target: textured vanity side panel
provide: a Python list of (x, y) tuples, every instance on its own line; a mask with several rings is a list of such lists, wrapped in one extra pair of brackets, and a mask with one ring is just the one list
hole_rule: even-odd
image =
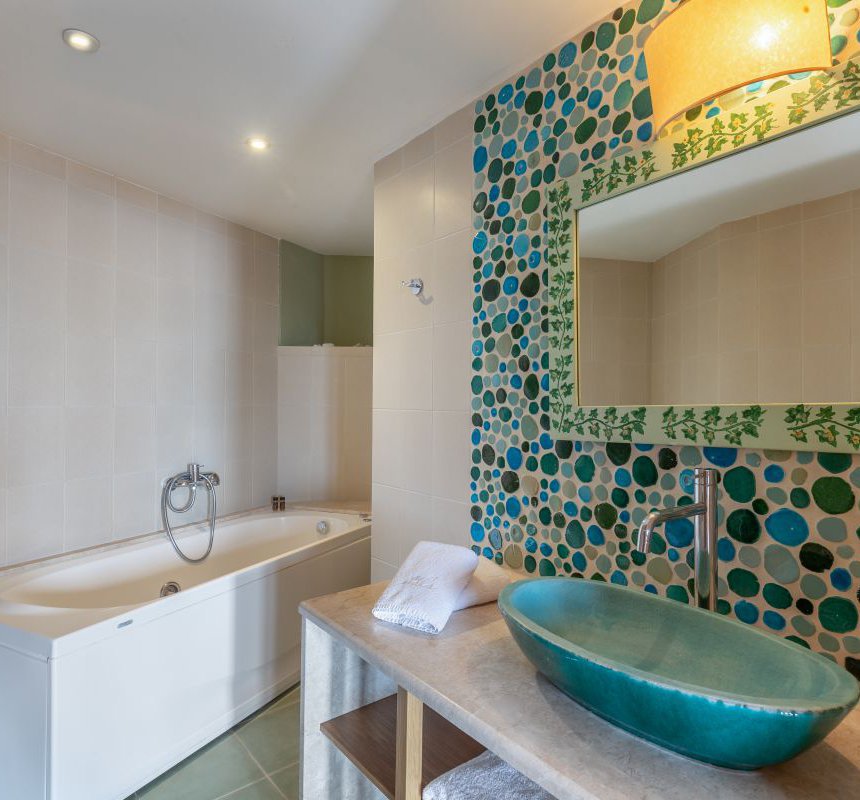
[(301, 751), (301, 800), (381, 800), (385, 796), (320, 732), (320, 723), (395, 693), (397, 686), (380, 671), (372, 667), (337, 639), (305, 618), (303, 624)]
[(40, 800), (47, 797), (48, 750), (47, 711), (49, 692), (49, 663), (0, 646), (0, 797)]

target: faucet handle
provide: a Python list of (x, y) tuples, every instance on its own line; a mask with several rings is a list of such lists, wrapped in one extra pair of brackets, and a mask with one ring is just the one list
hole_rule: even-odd
[(189, 478), (192, 483), (197, 483), (200, 479), (200, 470), (203, 465), (198, 463), (192, 463), (194, 462), (188, 464), (188, 470)]

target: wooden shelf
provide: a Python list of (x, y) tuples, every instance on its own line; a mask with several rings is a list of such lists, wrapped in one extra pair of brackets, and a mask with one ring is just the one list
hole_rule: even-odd
[[(392, 695), (321, 724), (320, 729), (384, 795), (391, 800), (395, 797), (397, 732), (397, 695)], [(439, 776), (481, 754), (485, 748), (425, 705), (423, 713), (423, 737), (422, 788)]]

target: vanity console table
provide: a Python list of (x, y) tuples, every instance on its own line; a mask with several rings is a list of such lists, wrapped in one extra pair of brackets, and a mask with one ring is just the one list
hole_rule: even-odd
[(370, 612), (386, 584), (375, 584), (307, 601), (299, 608), (303, 618), (302, 713), (302, 800), (419, 800), (422, 787), (439, 775), (489, 749), (561, 800), (629, 800), (634, 797), (667, 800), (766, 800), (810, 798), (856, 800), (860, 777), (860, 707), (823, 742), (789, 763), (756, 772), (736, 772), (707, 766), (654, 746), (615, 727), (576, 704), (537, 673), (515, 645), (495, 603), (455, 613), (441, 635), (430, 636), (380, 622)]

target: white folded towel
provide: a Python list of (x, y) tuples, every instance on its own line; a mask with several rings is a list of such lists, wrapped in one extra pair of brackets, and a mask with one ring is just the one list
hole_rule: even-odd
[(422, 800), (508, 800), (554, 800), (554, 797), (488, 750), (474, 759), (440, 776), (427, 785), (422, 792)]
[(466, 547), (430, 542), (419, 542), (410, 553), (374, 607), (372, 613), (378, 619), (436, 635), (444, 628), (452, 612), (456, 609), (459, 596), (468, 583), (478, 564), (478, 556)]
[(459, 610), (496, 601), (501, 590), (509, 583), (519, 577), (516, 573), (510, 570), (502, 568), (489, 559), (481, 557), (475, 570), (468, 583), (459, 595), (454, 611)]

